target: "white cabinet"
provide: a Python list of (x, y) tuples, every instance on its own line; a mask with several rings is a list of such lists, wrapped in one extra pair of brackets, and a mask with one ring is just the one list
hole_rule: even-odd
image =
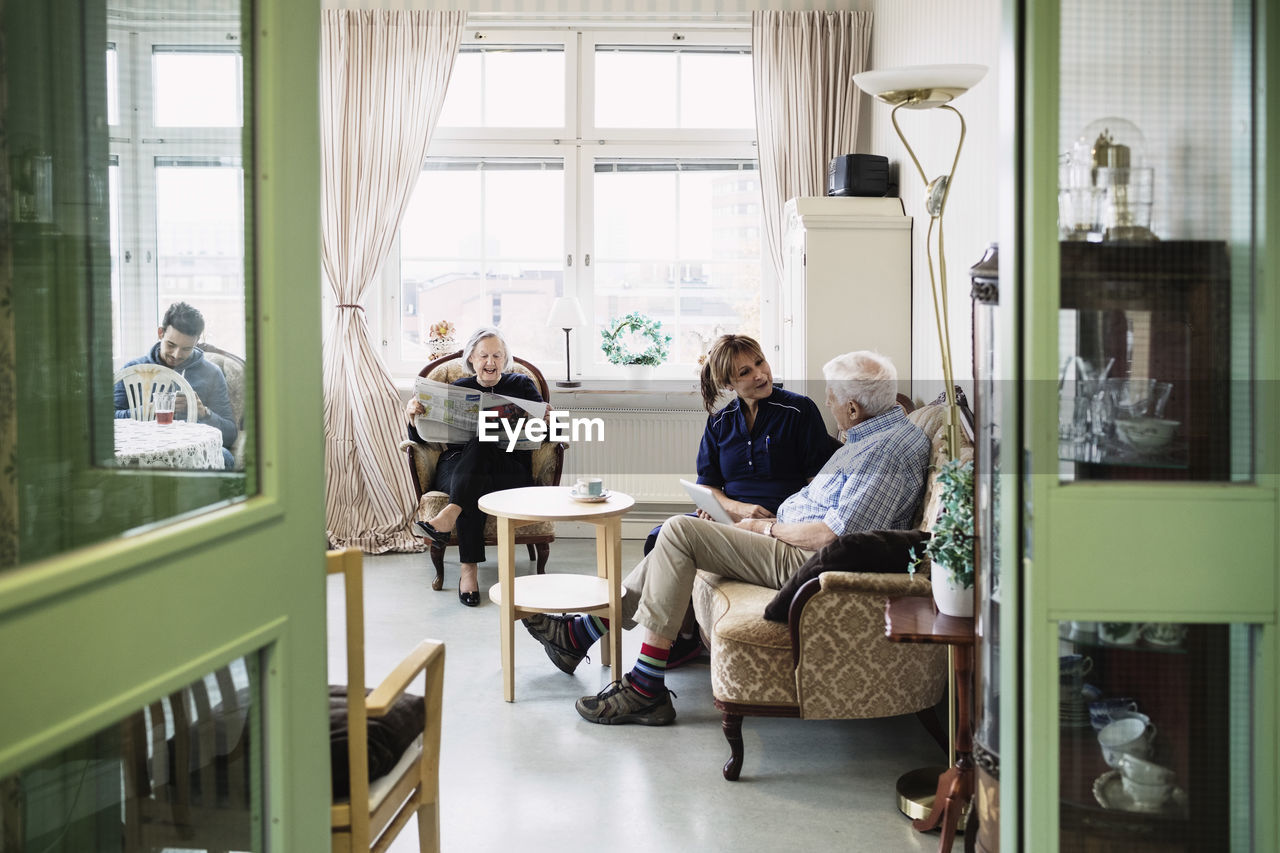
[(825, 394), (821, 366), (836, 355), (855, 350), (874, 350), (891, 358), (899, 373), (899, 391), (910, 394), (912, 285), (911, 278), (911, 247), (912, 217), (906, 216), (900, 198), (814, 197), (790, 199), (784, 210), (786, 226), (784, 276), (782, 291), (781, 377), (787, 388), (810, 396), (821, 408), (833, 432), (834, 422), (822, 404)]

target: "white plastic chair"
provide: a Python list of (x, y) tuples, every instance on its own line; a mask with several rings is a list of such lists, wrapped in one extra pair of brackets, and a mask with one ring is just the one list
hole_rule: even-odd
[(123, 382), (129, 404), (129, 409), (134, 420), (150, 421), (154, 419), (153, 395), (158, 390), (174, 390), (182, 393), (186, 400), (186, 420), (193, 423), (199, 418), (195, 392), (185, 377), (168, 367), (156, 364), (137, 364), (124, 367), (114, 374), (114, 383)]

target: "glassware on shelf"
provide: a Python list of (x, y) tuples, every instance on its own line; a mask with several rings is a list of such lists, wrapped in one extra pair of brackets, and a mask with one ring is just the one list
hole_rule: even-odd
[(1154, 168), (1146, 164), (1146, 142), (1143, 133), (1131, 122), (1116, 115), (1095, 120), (1086, 126), (1074, 144), (1070, 153), (1061, 155), (1059, 165), (1059, 222), (1062, 239), (1115, 242), (1124, 241), (1149, 241), (1158, 239), (1150, 229), (1154, 202)]

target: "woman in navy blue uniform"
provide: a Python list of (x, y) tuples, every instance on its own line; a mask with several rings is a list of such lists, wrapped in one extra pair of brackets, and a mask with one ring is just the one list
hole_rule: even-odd
[[(452, 444), (440, 455), (431, 488), (449, 493), (449, 503), (429, 521), (415, 521), (415, 532), (443, 545), (455, 530), (458, 538), (460, 567), (459, 598), (464, 605), (473, 607), (479, 604), (477, 564), (485, 560), (484, 531), (486, 517), (478, 508), (477, 502), (481, 496), (494, 491), (532, 485), (532, 451), (508, 450), (506, 442), (481, 442), (475, 436), (465, 444)], [(523, 373), (508, 372), (512, 361), (504, 339), (495, 327), (483, 327), (472, 333), (463, 351), (466, 368), (470, 374), (453, 382), (457, 386), (541, 402), (542, 398), (535, 382)], [(424, 410), (415, 395), (406, 409), (409, 439), (421, 442), (413, 421)], [(500, 418), (513, 421), (512, 429), (522, 430), (523, 411), (512, 406), (513, 411), (501, 411)]]
[[(718, 337), (705, 359), (700, 376), (700, 393), (709, 415), (697, 455), (697, 482), (711, 489), (732, 519), (774, 517), (781, 501), (805, 486), (816, 475), (839, 444), (828, 434), (818, 406), (806, 396), (774, 387), (771, 369), (758, 342), (751, 337), (731, 334)], [(691, 609), (673, 647), (668, 669), (697, 657), (701, 647)], [(715, 401), (727, 390), (732, 390), (735, 398), (719, 410), (714, 410)], [(661, 526), (651, 532), (643, 548), (646, 555), (654, 546)]]
[[(710, 488), (733, 519), (774, 516), (781, 501), (803, 488), (835, 451), (837, 444), (828, 434), (818, 406), (806, 396), (774, 387), (771, 369), (757, 341), (747, 336), (724, 335), (715, 342), (703, 366), (700, 383), (704, 405), (710, 413), (697, 456), (697, 482)], [(735, 398), (717, 412), (711, 409), (725, 389), (735, 391)]]

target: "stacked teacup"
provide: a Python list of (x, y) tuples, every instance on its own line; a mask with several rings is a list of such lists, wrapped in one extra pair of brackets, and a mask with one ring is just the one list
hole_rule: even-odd
[(1119, 756), (1118, 765), (1121, 773), (1123, 789), (1131, 798), (1134, 809), (1142, 811), (1160, 811), (1171, 795), (1175, 776), (1174, 771), (1133, 754), (1123, 753)]
[(1113, 720), (1102, 727), (1097, 736), (1106, 764), (1119, 769), (1119, 759), (1126, 754), (1144, 758), (1150, 756), (1156, 728), (1145, 715), (1130, 711), (1130, 715)]
[(1084, 689), (1084, 677), (1092, 668), (1093, 662), (1091, 658), (1078, 654), (1067, 654), (1059, 657), (1060, 678), (1059, 693), (1059, 710), (1060, 724), (1067, 727), (1085, 724), (1090, 720), (1089, 711), (1086, 707), (1083, 693)]

